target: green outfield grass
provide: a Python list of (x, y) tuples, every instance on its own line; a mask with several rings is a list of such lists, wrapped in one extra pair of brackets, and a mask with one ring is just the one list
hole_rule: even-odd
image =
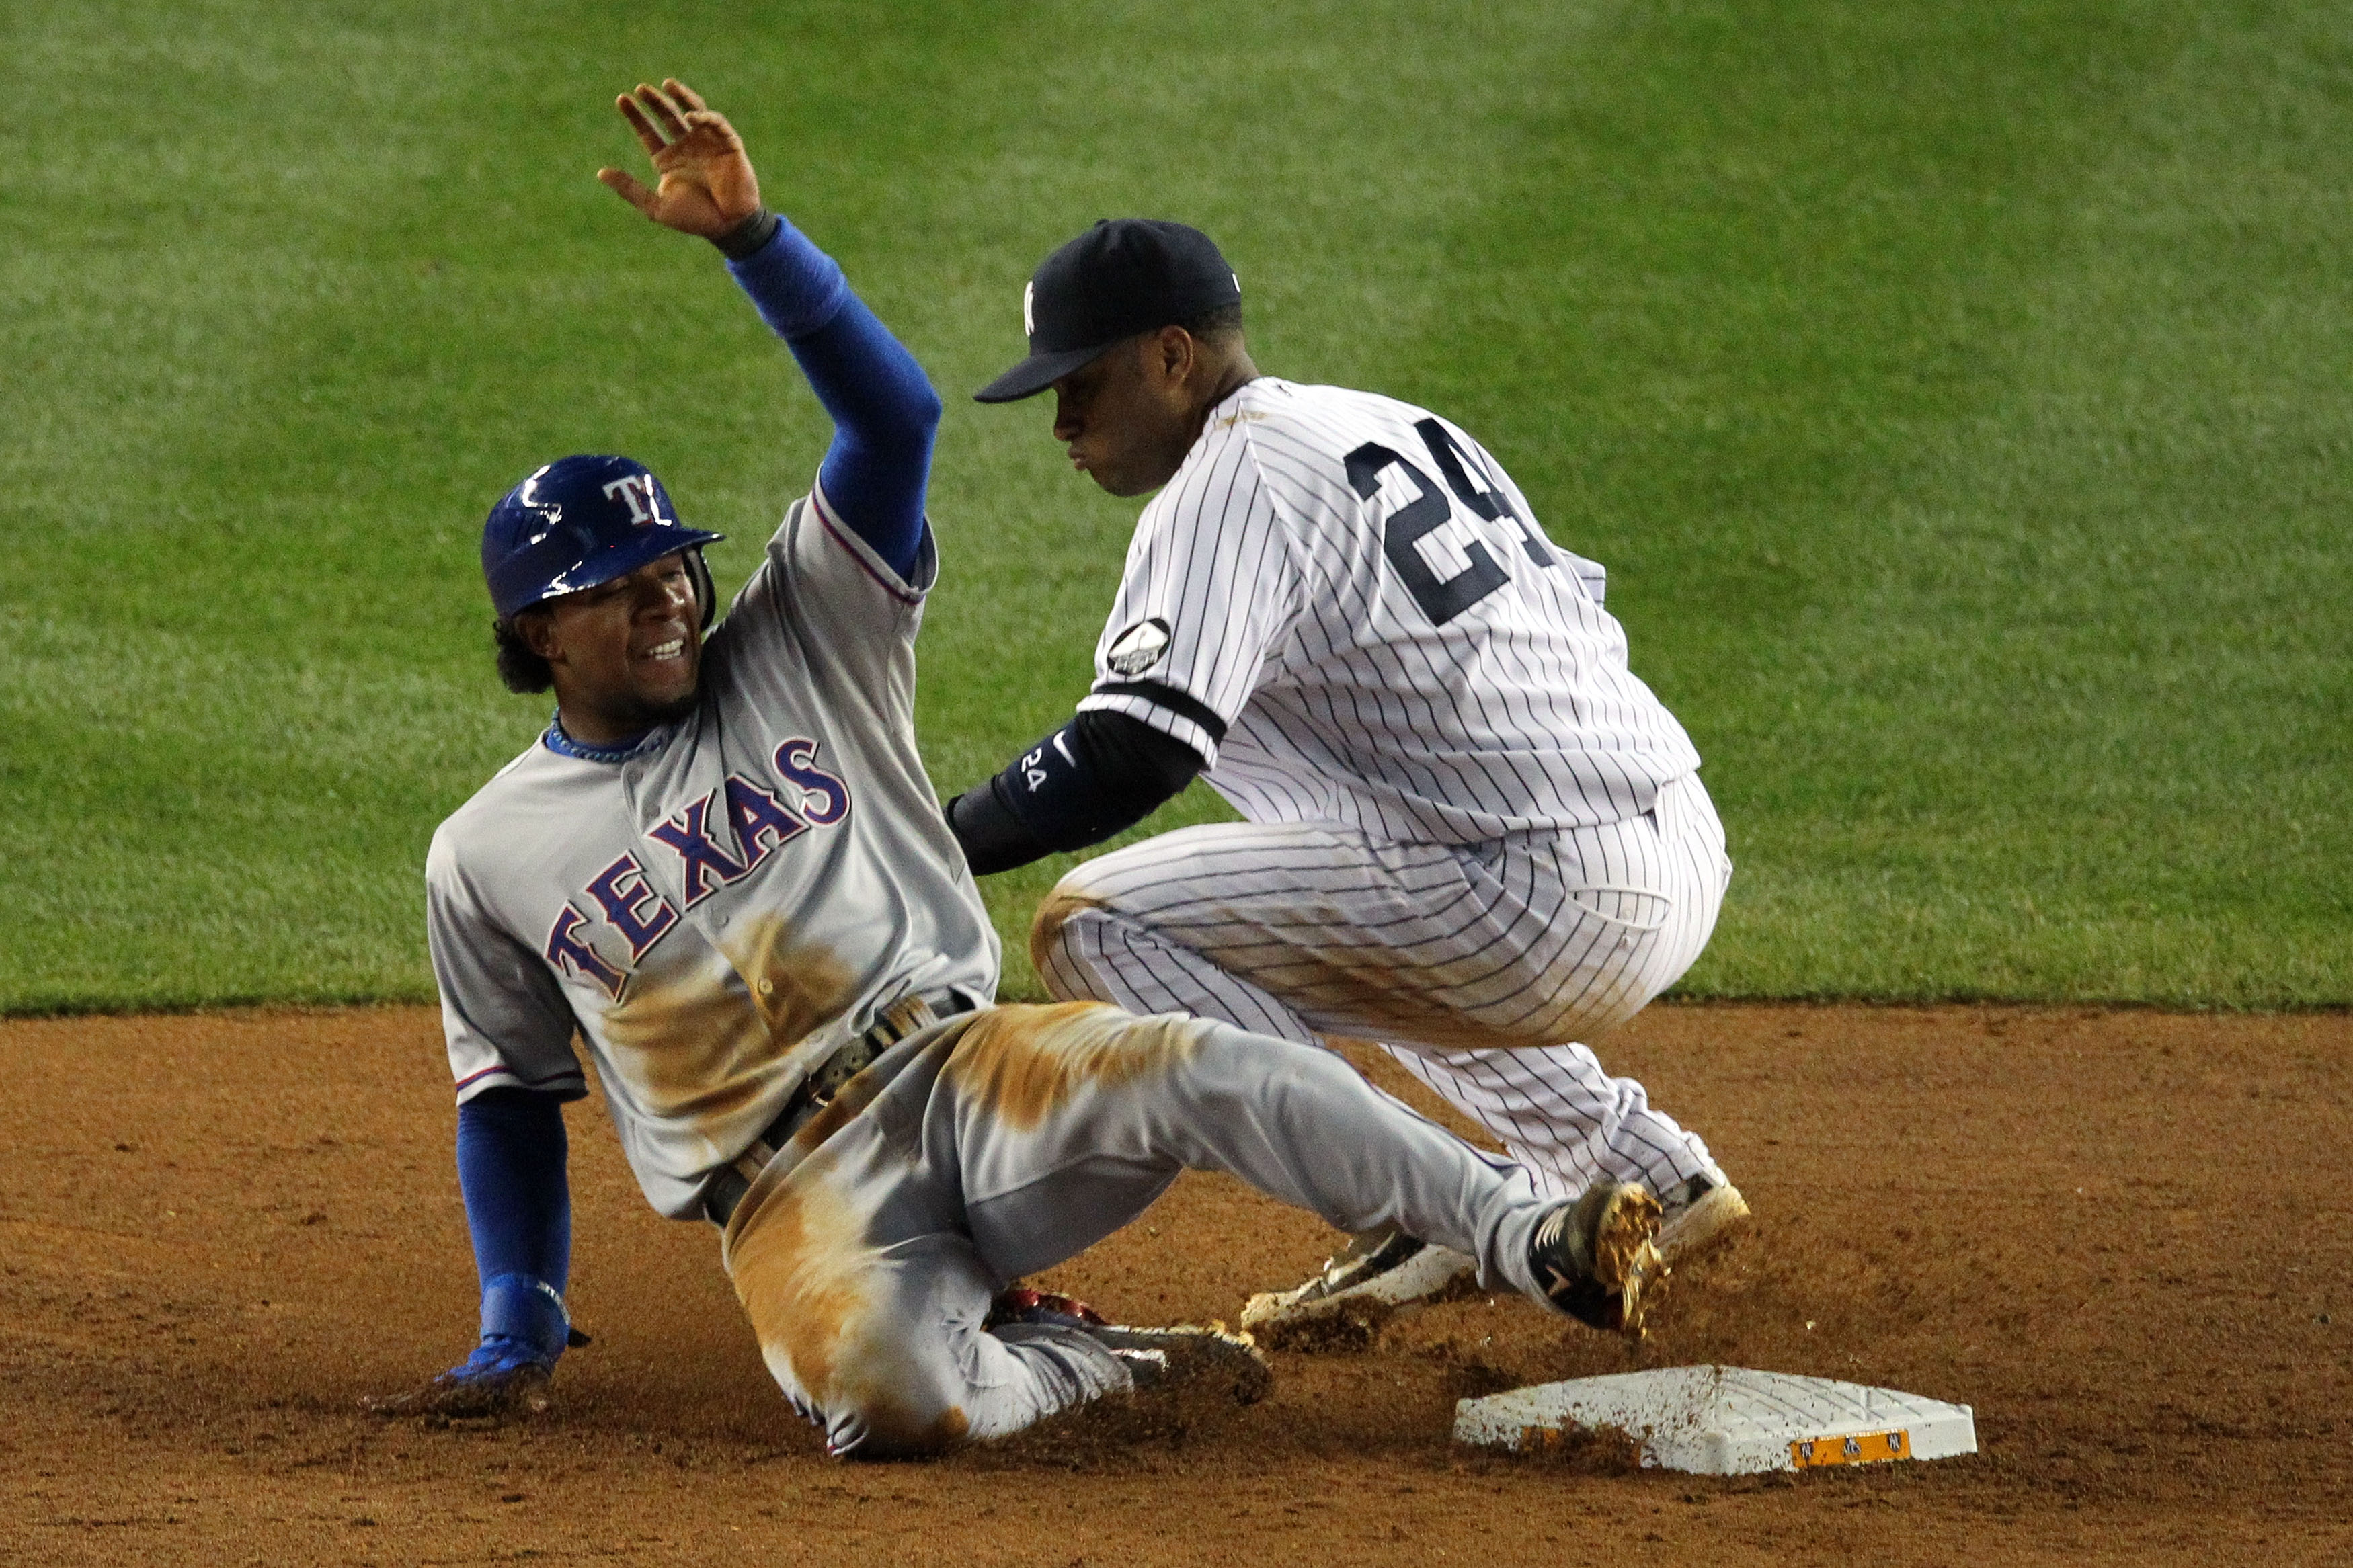
[[(474, 541), (486, 505), (533, 463), (566, 450), (627, 450), (656, 467), (690, 518), (733, 533), (713, 564), (732, 585), (823, 449), (823, 416), (703, 246), (652, 229), (592, 182), (595, 166), (638, 156), (609, 100), (639, 76), (684, 75), (744, 129), (772, 198), (829, 249), (930, 368), (949, 402), (933, 496), (946, 570), (923, 637), (923, 738), (943, 790), (959, 788), (1063, 716), (1083, 684), (1134, 515), (1061, 465), (1041, 405), (983, 410), (964, 395), (1018, 350), (1018, 288), (1039, 255), (1098, 216), (1182, 216), (1215, 233), (1240, 269), (1262, 368), (1390, 392), (1448, 412), (1504, 458), (1559, 541), (1605, 563), (1642, 673), (1694, 731), (1741, 867), (1716, 940), (1682, 989), (1701, 995), (2067, 998), (2241, 1006), (2353, 1003), (2353, 22), (2341, 5), (2006, 0), (1679, 3), (733, 5), (655, 21), (627, 5), (93, 3), (12, 13), (5, 32), (20, 87), (1, 126), (0, 527), (12, 548), (0, 584), (0, 1011), (428, 995), (418, 872), (429, 831), (545, 720), (493, 680)], [(990, 882), (1016, 995), (1033, 990), (1020, 935), (1052, 865)], [(1221, 815), (1199, 785), (1149, 826)]]

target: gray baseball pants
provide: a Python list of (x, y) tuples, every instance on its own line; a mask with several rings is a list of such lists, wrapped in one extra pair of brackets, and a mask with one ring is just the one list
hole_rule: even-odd
[(1345, 1231), (1393, 1224), (1476, 1258), (1482, 1285), (1536, 1294), (1526, 1257), (1535, 1226), (1556, 1200), (1538, 1197), (1525, 1170), (1476, 1150), (1380, 1093), (1329, 1052), (1184, 1016), (1137, 1017), (1098, 1004), (999, 1007), (947, 1022), (898, 1045), (859, 1077), (766, 1167), (737, 1207), (724, 1234), (723, 1258), (773, 1374), (799, 1412), (825, 1426), (829, 1452), (871, 1458), (933, 1451), (959, 1438), (1001, 1436), (1069, 1406), (1133, 1385), (1124, 1363), (1087, 1334), (1047, 1326), (983, 1329), (992, 1297), (1016, 1279), (1062, 1261), (1139, 1215), (1185, 1169), (1222, 1170)]

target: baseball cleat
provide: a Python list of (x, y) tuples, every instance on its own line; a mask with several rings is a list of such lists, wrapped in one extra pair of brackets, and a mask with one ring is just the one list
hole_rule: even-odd
[(1359, 1235), (1325, 1264), (1318, 1275), (1291, 1290), (1254, 1294), (1244, 1307), (1240, 1321), (1245, 1331), (1285, 1331), (1345, 1316), (1377, 1317), (1403, 1305), (1447, 1299), (1475, 1276), (1475, 1260), (1450, 1248), (1415, 1239), (1392, 1227)]
[(1138, 1391), (1156, 1391), (1195, 1384), (1222, 1384), (1237, 1405), (1254, 1405), (1271, 1390), (1272, 1375), (1250, 1334), (1231, 1332), (1215, 1321), (1207, 1327), (1187, 1324), (1153, 1328), (1113, 1324), (1087, 1330), (1126, 1365)]
[(1656, 1241), (1657, 1249), (1668, 1266), (1685, 1263), (1719, 1245), (1746, 1222), (1751, 1213), (1740, 1192), (1719, 1173), (1693, 1177), (1662, 1197), (1663, 1217)]
[(1575, 1200), (1559, 1205), (1540, 1222), (1530, 1246), (1530, 1268), (1546, 1300), (1559, 1310), (1593, 1327), (1641, 1339), (1647, 1296), (1668, 1272), (1654, 1242), (1661, 1226), (1661, 1205), (1654, 1196), (1639, 1185), (1601, 1181)]

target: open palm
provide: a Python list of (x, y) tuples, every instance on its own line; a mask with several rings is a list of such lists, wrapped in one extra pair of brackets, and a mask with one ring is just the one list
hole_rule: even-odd
[(761, 204), (756, 178), (740, 137), (723, 115), (708, 109), (701, 96), (672, 77), (657, 89), (642, 83), (616, 102), (649, 155), (659, 183), (651, 189), (625, 171), (611, 167), (599, 169), (597, 178), (653, 221), (684, 233), (715, 240), (759, 211)]

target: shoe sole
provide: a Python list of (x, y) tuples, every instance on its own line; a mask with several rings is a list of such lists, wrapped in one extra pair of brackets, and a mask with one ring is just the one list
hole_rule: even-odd
[(1736, 1188), (1727, 1184), (1717, 1186), (1662, 1225), (1656, 1241), (1657, 1249), (1669, 1267), (1689, 1262), (1722, 1243), (1750, 1217), (1750, 1209)]
[(1240, 1317), (1245, 1331), (1279, 1330), (1311, 1323), (1345, 1312), (1385, 1312), (1408, 1304), (1448, 1300), (1467, 1278), (1475, 1275), (1476, 1260), (1451, 1249), (1430, 1243), (1398, 1267), (1332, 1293), (1305, 1300), (1320, 1281), (1311, 1281), (1290, 1291), (1260, 1293), (1250, 1298)]
[(1625, 1185), (1613, 1195), (1596, 1227), (1592, 1247), (1593, 1279), (1606, 1290), (1617, 1293), (1620, 1309), (1618, 1331), (1639, 1341), (1644, 1334), (1643, 1316), (1650, 1298), (1669, 1273), (1655, 1240), (1662, 1227), (1661, 1205), (1653, 1195), (1640, 1186)]

